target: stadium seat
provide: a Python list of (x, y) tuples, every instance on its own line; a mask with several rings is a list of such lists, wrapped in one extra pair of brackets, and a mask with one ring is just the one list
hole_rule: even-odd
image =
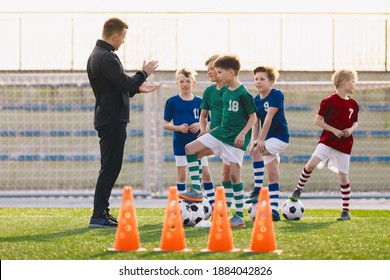
[(372, 137), (390, 137), (390, 130), (372, 130), (371, 133), (370, 133)]
[(97, 159), (94, 155), (84, 154), (80, 155), (74, 155), (71, 157), (69, 157), (70, 160), (77, 161), (93, 161)]
[(144, 156), (141, 154), (131, 154), (129, 155), (125, 155), (124, 157), (124, 161), (131, 162), (142, 162), (144, 160)]
[(0, 132), (0, 136), (15, 136), (17, 135), (17, 131), (13, 130), (1, 130)]
[(0, 155), (0, 161), (9, 161), (10, 160), (10, 156), (5, 154), (1, 154), (3, 155)]
[(297, 163), (306, 163), (311, 157), (311, 155), (294, 155), (291, 157), (291, 161)]
[(311, 130), (289, 130), (289, 133), (291, 137), (314, 137), (315, 135), (315, 133)]
[(369, 162), (371, 161), (371, 157), (369, 156), (361, 156), (351, 155), (350, 160), (352, 162)]
[(288, 111), (308, 111), (312, 110), (312, 107), (309, 105), (287, 105), (289, 106), (285, 106), (285, 110)]
[(60, 155), (62, 154), (58, 155), (45, 155), (43, 158), (44, 161), (63, 161), (68, 160), (68, 156), (64, 155)]
[(41, 160), (41, 159), (40, 155), (33, 155), (35, 154), (29, 155), (30, 154), (26, 155), (21, 155), (17, 156), (17, 160), (20, 161), (37, 161)]
[(72, 131), (68, 130), (51, 130), (50, 132), (49, 130), (49, 135), (55, 137), (71, 136), (72, 135)]
[(390, 156), (375, 156), (373, 159), (373, 161), (381, 163), (390, 163)]
[(75, 136), (97, 136), (97, 131), (93, 129), (89, 129), (91, 130), (78, 130), (75, 132), (74, 133)]
[(28, 136), (35, 137), (43, 136), (47, 135), (47, 132), (43, 130), (25, 130), (20, 132), (20, 135), (24, 136)]
[(383, 105), (367, 105), (367, 110), (370, 111), (390, 111), (390, 105), (385, 104)]
[(130, 131), (129, 129), (128, 136), (143, 136), (144, 134), (144, 133), (143, 129), (131, 129)]

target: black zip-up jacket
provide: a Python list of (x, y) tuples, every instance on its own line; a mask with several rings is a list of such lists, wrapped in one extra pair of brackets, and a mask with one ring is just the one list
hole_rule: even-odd
[(96, 99), (94, 119), (94, 128), (98, 129), (103, 126), (112, 123), (128, 123), (130, 118), (130, 98), (139, 92), (139, 88), (145, 81), (148, 75), (145, 71), (136, 72), (132, 77), (125, 74), (122, 64), (117, 56), (114, 52), (114, 47), (102, 40), (97, 40), (96, 45), (88, 59), (87, 68), (88, 77)]

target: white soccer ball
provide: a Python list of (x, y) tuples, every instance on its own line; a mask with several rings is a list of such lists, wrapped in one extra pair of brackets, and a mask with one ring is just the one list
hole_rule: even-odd
[(248, 215), (251, 220), (254, 221), (256, 216), (258, 204), (257, 202), (255, 203), (253, 203), (249, 206), (248, 211)]
[(204, 211), (205, 215), (204, 220), (205, 220), (209, 219), (212, 213), (212, 209), (213, 210), (211, 205), (208, 199), (207, 198), (203, 198), (202, 204)]
[(193, 226), (194, 226), (197, 224), (205, 218), (205, 213), (201, 202), (186, 202), (188, 203), (192, 213), (192, 216), (190, 221), (188, 225)]
[(184, 201), (181, 201), (180, 199), (179, 203), (181, 212), (181, 214), (183, 225), (188, 225), (190, 222), (192, 218), (192, 212), (190, 208), (189, 204)]
[(299, 220), (303, 217), (304, 213), (304, 206), (299, 200), (296, 202), (293, 201), (289, 199), (287, 199), (282, 205), (282, 213), (284, 218), (288, 220)]

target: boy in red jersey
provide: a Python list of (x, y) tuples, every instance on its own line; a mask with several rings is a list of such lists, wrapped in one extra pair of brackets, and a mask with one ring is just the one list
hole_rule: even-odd
[(350, 156), (353, 144), (353, 131), (357, 128), (359, 106), (356, 101), (350, 97), (356, 87), (355, 83), (358, 79), (357, 72), (350, 70), (341, 70), (334, 73), (332, 77), (332, 81), (336, 89), (335, 93), (327, 97), (321, 101), (320, 108), (314, 122), (318, 126), (323, 129), (321, 136), (316, 149), (302, 171), (297, 185), (289, 199), (294, 201), (298, 200), (304, 187), (315, 167), (322, 168), (328, 161), (328, 168), (338, 174), (341, 189), (342, 205), (342, 211), (338, 220), (350, 220), (349, 206), (350, 194), (350, 183), (348, 174), (349, 168)]

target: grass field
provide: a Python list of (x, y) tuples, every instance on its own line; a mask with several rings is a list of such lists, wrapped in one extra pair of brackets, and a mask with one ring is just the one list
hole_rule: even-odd
[[(87, 229), (90, 213), (90, 209), (38, 209), (24, 208), (14, 209), (0, 208), (1, 223), (0, 232), (0, 256), (2, 260), (95, 260), (99, 259), (122, 260), (167, 260), (172, 259), (221, 260), (254, 260), (258, 259), (271, 260), (390, 260), (390, 210), (351, 210), (353, 220), (340, 222), (336, 220), (339, 214), (339, 210), (315, 210), (307, 209), (304, 218), (300, 221), (282, 221), (275, 223), (275, 233), (278, 249), (282, 250), (282, 254), (268, 253), (246, 253), (242, 252), (232, 253), (201, 253), (200, 249), (207, 248), (209, 229), (185, 227), (185, 231), (187, 243), (187, 247), (194, 250), (190, 253), (172, 252), (154, 252), (153, 248), (159, 248), (164, 209), (137, 209), (138, 224), (140, 233), (141, 246), (148, 250), (144, 252), (108, 252), (107, 248), (113, 247), (115, 236), (115, 229)], [(249, 247), (252, 229), (252, 224), (247, 217), (246, 228), (233, 228), (233, 238), (235, 247), (243, 249)], [(118, 214), (118, 209), (113, 209), (113, 214)]]

